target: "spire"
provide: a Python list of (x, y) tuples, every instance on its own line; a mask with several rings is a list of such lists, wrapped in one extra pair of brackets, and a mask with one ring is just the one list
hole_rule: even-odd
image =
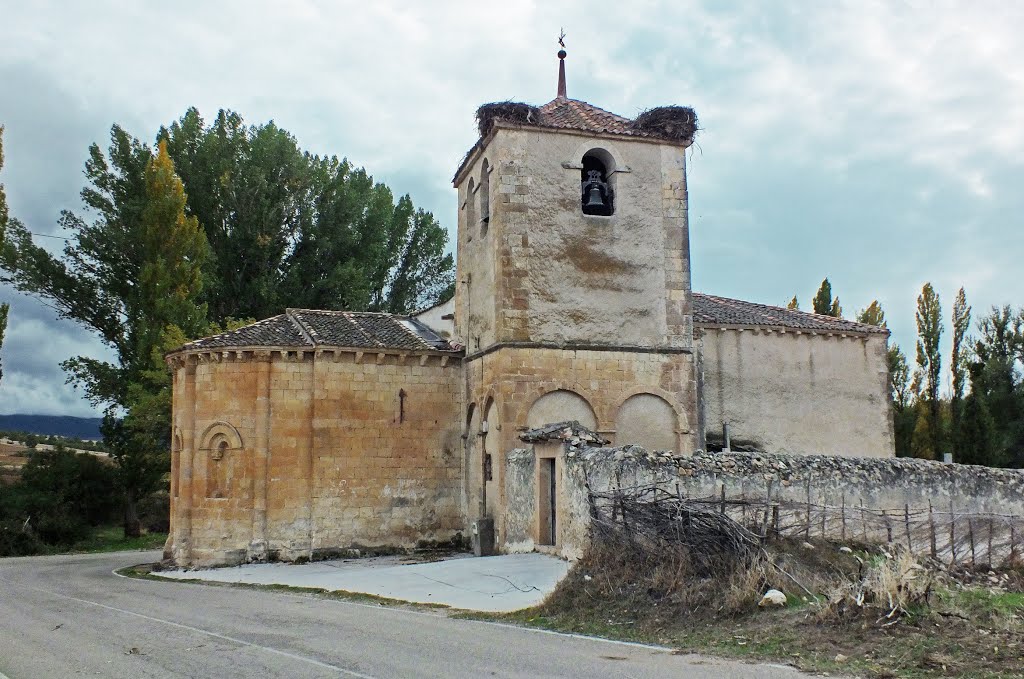
[(559, 61), (559, 68), (558, 85), (557, 98), (563, 99), (567, 98), (565, 67), (564, 61), (567, 55), (564, 43), (565, 34), (563, 29), (560, 35), (558, 42), (562, 48), (557, 54)]

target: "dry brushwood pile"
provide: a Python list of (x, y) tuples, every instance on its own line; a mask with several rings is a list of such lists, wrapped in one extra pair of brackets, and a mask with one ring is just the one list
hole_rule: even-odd
[(666, 546), (685, 548), (691, 556), (692, 571), (702, 575), (724, 570), (734, 570), (750, 566), (761, 551), (759, 537), (724, 513), (710, 509), (707, 504), (672, 495), (655, 486), (632, 493), (615, 492), (605, 493), (591, 493), (592, 529), (596, 540), (606, 543), (611, 541), (628, 544), (630, 548), (640, 553), (657, 551)]

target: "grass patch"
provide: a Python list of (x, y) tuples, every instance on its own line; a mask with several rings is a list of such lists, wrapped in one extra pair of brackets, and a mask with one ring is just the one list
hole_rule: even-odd
[(90, 535), (74, 544), (62, 553), (95, 553), (121, 551), (143, 551), (163, 548), (167, 537), (167, 533), (147, 533), (137, 538), (125, 538), (122, 525), (114, 526), (100, 526), (93, 529)]

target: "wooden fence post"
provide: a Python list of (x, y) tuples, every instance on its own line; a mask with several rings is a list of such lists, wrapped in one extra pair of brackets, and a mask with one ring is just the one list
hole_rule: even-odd
[(725, 516), (726, 513), (726, 494), (724, 482), (721, 485), (721, 496), (720, 513)]
[(937, 547), (936, 528), (934, 518), (933, 508), (931, 500), (929, 500), (929, 513), (930, 535), (930, 545), (932, 558), (937, 558)]
[(909, 503), (905, 503), (905, 526), (908, 548), (911, 553), (913, 552), (913, 545), (912, 541), (910, 525), (909, 508)]
[(949, 550), (952, 555), (950, 558), (950, 563), (955, 565), (956, 561), (956, 512), (953, 511), (953, 501), (949, 500)]
[(841, 537), (842, 541), (846, 542), (846, 511), (845, 490), (843, 490), (841, 498)]
[(988, 525), (988, 563), (990, 568), (994, 567), (994, 562), (992, 553), (993, 551), (993, 541), (994, 521), (990, 514)]
[(882, 512), (883, 520), (884, 518), (887, 534), (887, 544), (892, 544), (892, 527), (889, 516), (886, 509), (885, 511), (883, 508)]
[(827, 532), (826, 531), (826, 523), (828, 511), (828, 496), (826, 493), (825, 499), (822, 506), (821, 525), (821, 536), (823, 540), (826, 539)]
[(809, 541), (810, 537), (811, 517), (811, 474), (808, 473), (806, 485), (806, 503), (805, 526), (805, 541)]
[(975, 542), (972, 517), (968, 514), (968, 534), (971, 553), (971, 560), (972, 568), (976, 567), (976, 561)]

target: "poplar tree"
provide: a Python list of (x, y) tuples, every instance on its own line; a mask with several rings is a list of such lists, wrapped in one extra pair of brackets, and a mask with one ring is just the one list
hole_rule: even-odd
[(915, 446), (918, 452), (929, 451), (928, 457), (939, 457), (942, 447), (939, 393), (941, 374), (941, 358), (939, 345), (942, 333), (941, 306), (939, 297), (930, 283), (924, 285), (917, 301), (916, 321), (918, 333), (916, 357), (917, 369), (915, 380), (922, 387), (922, 396), (926, 413), (919, 414), (919, 421), (915, 431), (915, 439), (919, 438), (916, 429), (921, 429), (921, 443)]
[(881, 306), (877, 300), (873, 300), (868, 307), (862, 310), (858, 313), (856, 318), (857, 322), (882, 328), (887, 328), (885, 314)]
[(798, 299), (795, 294), (792, 299), (788, 303), (786, 308), (790, 310), (799, 310), (799, 304)]
[(840, 318), (842, 317), (842, 308), (838, 297), (833, 299), (832, 294), (832, 289), (829, 280), (825, 278), (812, 301), (813, 311), (818, 314)]
[(116, 462), (125, 502), (125, 534), (137, 536), (139, 529), (134, 503), (158, 485), (169, 464), (169, 400), (153, 409), (152, 373), (167, 373), (157, 354), (166, 334), (197, 336), (205, 333), (205, 308), (198, 301), (202, 288), (201, 270), (208, 260), (208, 245), (196, 220), (185, 216), (186, 196), (164, 144), (155, 153), (115, 126), (107, 155), (93, 144), (85, 167), (89, 185), (82, 192), (82, 200), (94, 221), (67, 211), (61, 216), (61, 225), (71, 233), (62, 255), (56, 257), (34, 243), (26, 227), (14, 219), (9, 220), (6, 237), (0, 248), (0, 279), (37, 298), (64, 316), (94, 331), (116, 354), (112, 363), (81, 355), (61, 364), (94, 405), (105, 408), (103, 431)]
[(951, 442), (958, 449), (965, 444), (962, 419), (963, 401), (968, 371), (967, 342), (967, 333), (970, 327), (971, 309), (966, 300), (965, 290), (961, 286), (953, 303), (951, 320), (952, 338), (951, 368), (952, 378), (952, 390), (950, 406), (951, 414)]

